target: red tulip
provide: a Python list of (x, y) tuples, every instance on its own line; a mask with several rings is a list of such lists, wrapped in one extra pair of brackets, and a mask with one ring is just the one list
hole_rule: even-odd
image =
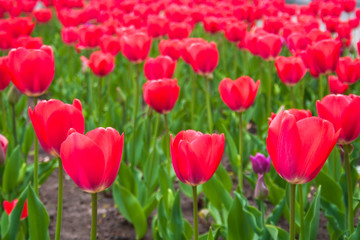
[[(3, 201), (3, 205), (4, 209), (8, 216), (10, 215), (12, 211), (15, 207), (18, 201), (18, 199), (15, 199), (11, 202), (7, 201)], [(20, 220), (26, 219), (25, 218), (28, 216), (27, 201), (26, 199), (24, 205), (20, 218)]]
[(169, 24), (168, 33), (167, 31), (169, 39), (181, 39), (188, 38), (190, 35), (192, 30), (192, 26), (189, 23), (185, 22), (170, 22)]
[(5, 50), (9, 49), (13, 46), (12, 45), (13, 38), (10, 32), (6, 31), (0, 30), (0, 49)]
[(203, 24), (205, 31), (209, 33), (214, 34), (220, 31), (223, 27), (223, 22), (219, 18), (212, 16), (208, 16), (210, 17), (205, 17), (203, 20)]
[(280, 79), (285, 85), (289, 86), (293, 86), (297, 84), (304, 76), (306, 73), (307, 69), (301, 58), (292, 56), (291, 57), (277, 56), (275, 60), (275, 66)]
[(319, 117), (320, 117), (329, 121), (334, 125), (336, 131), (341, 130), (340, 135), (338, 140), (338, 144), (349, 144), (353, 141), (359, 136), (360, 132), (360, 97), (355, 95), (351, 95), (347, 96), (343, 95), (337, 95), (331, 94), (324, 97), (321, 101), (317, 101), (316, 106)]
[(31, 18), (27, 17), (22, 17), (20, 18), (11, 18), (10, 23), (10, 30), (12, 34), (13, 38), (17, 38), (18, 36), (29, 35), (31, 34), (35, 26), (35, 23), (32, 22)]
[(120, 40), (118, 37), (109, 35), (105, 35), (101, 37), (99, 41), (100, 49), (101, 47), (102, 52), (106, 53), (110, 53), (111, 55), (115, 56), (120, 52), (121, 48)]
[(121, 37), (121, 47), (123, 55), (128, 58), (128, 60), (135, 63), (139, 63), (145, 60), (149, 53), (152, 42), (152, 38), (150, 37), (146, 34), (142, 32), (137, 32), (133, 33), (125, 34)]
[(147, 27), (148, 35), (154, 38), (160, 37), (166, 35), (168, 27), (169, 21), (167, 18), (161, 16), (155, 15), (149, 15), (147, 21)]
[(4, 57), (0, 57), (0, 91), (2, 91), (6, 89), (10, 83), (11, 79), (11, 77), (10, 73), (8, 69), (8, 57), (6, 56)]
[(290, 34), (287, 39), (287, 44), (290, 51), (295, 52), (299, 51), (306, 50), (310, 42), (310, 41), (304, 32), (296, 32), (291, 34)]
[(79, 43), (80, 45), (86, 47), (93, 48), (98, 46), (100, 38), (102, 37), (104, 33), (104, 29), (100, 26), (94, 25), (83, 25), (78, 28)]
[(23, 47), (29, 49), (40, 49), (43, 44), (42, 39), (43, 38), (39, 37), (21, 36), (15, 39), (14, 40), (12, 44), (14, 48)]
[(327, 39), (331, 39), (331, 33), (328, 31), (322, 31), (319, 29), (312, 29), (307, 35), (307, 37), (311, 43), (315, 43), (320, 41), (323, 40)]
[(39, 23), (45, 23), (51, 20), (52, 16), (52, 10), (48, 8), (44, 8), (46, 9), (38, 9), (33, 11), (33, 13), (36, 19)]
[(212, 73), (215, 69), (218, 64), (219, 58), (219, 54), (216, 43), (214, 42), (210, 42), (212, 43), (195, 43), (190, 45), (188, 49), (188, 51), (190, 54), (190, 63), (193, 69), (197, 74), (202, 75), (211, 75)]
[(114, 69), (115, 65), (115, 57), (109, 53), (105, 53), (101, 51), (94, 51), (90, 56), (88, 63), (88, 65), (94, 73), (96, 75), (100, 77), (103, 77), (110, 73)]
[(247, 76), (243, 76), (233, 81), (232, 79), (226, 78), (221, 81), (219, 85), (219, 91), (221, 98), (226, 105), (232, 110), (238, 112), (243, 112), (249, 108), (253, 103), (256, 97), (256, 96), (260, 82), (259, 80), (255, 83), (253, 79)]
[(63, 27), (61, 31), (61, 35), (62, 39), (65, 44), (72, 44), (77, 42), (79, 38), (78, 31), (79, 30), (75, 27)]
[(171, 134), (170, 147), (171, 155), (173, 167), (176, 174), (180, 181), (191, 186), (196, 186), (206, 182), (212, 177), (220, 163), (224, 150), (225, 139), (224, 134), (219, 135), (217, 134), (205, 134), (192, 130), (186, 130), (178, 133), (175, 138)]
[(283, 28), (284, 24), (284, 19), (279, 17), (267, 17), (265, 18), (264, 19), (264, 30), (270, 33), (277, 34), (278, 34), (281, 29)]
[(356, 6), (356, 0), (342, 0), (340, 1), (342, 6), (344, 10), (344, 11), (349, 13), (353, 11), (354, 11), (354, 10)]
[(21, 47), (10, 51), (9, 54), (9, 70), (12, 76), (13, 83), (20, 91), (26, 95), (31, 96), (39, 96), (45, 93), (50, 85), (53, 79), (55, 70), (55, 62), (53, 52), (51, 47), (43, 45), (40, 49), (26, 49)]
[(175, 62), (180, 56), (180, 52), (182, 47), (182, 43), (180, 40), (176, 39), (172, 40), (168, 40), (162, 39), (159, 44), (159, 50), (162, 55), (165, 55), (171, 57)]
[(334, 94), (342, 94), (346, 92), (349, 86), (348, 84), (341, 82), (337, 76), (330, 75), (328, 78), (329, 88), (330, 88), (330, 92)]
[(155, 80), (165, 78), (172, 78), (176, 65), (176, 61), (172, 60), (170, 57), (161, 55), (155, 58), (147, 58), (144, 64), (144, 69), (145, 77), (149, 80)]
[(191, 58), (192, 60), (191, 53), (189, 50), (192, 45), (196, 43), (207, 43), (207, 41), (202, 38), (186, 38), (181, 41), (182, 43), (180, 47), (180, 54), (185, 63), (190, 64), (191, 64)]
[(5, 162), (7, 149), (8, 145), (8, 141), (6, 137), (0, 134), (0, 166), (4, 164)]
[(360, 59), (358, 58), (354, 59), (354, 61), (351, 57), (347, 56), (345, 57), (341, 57), (338, 62), (336, 69), (336, 73), (341, 81), (348, 84), (353, 84), (356, 82), (360, 79)]
[(237, 21), (235, 22), (228, 22), (225, 27), (224, 32), (225, 36), (229, 41), (234, 42), (242, 42), (245, 38), (247, 28), (247, 24), (245, 22), (241, 22)]
[(120, 135), (114, 128), (96, 128), (83, 135), (76, 132), (71, 132), (61, 146), (60, 153), (64, 169), (64, 170), (82, 190), (91, 193), (101, 192), (111, 186), (117, 176), (120, 165), (123, 150), (124, 134)]
[(267, 35), (260, 36), (257, 41), (257, 50), (259, 55), (266, 60), (272, 60), (280, 53), (282, 46), (282, 41), (280, 36), (275, 34), (265, 34)]
[(148, 81), (143, 85), (144, 98), (145, 102), (160, 114), (166, 114), (170, 112), (173, 108), (178, 98), (180, 89), (177, 83), (177, 79), (169, 79), (163, 78), (165, 79), (160, 79), (156, 80)]
[(48, 101), (43, 100), (38, 103), (33, 110), (29, 107), (28, 112), (36, 134), (43, 149), (48, 153), (54, 156), (60, 156), (60, 147), (62, 143), (66, 138), (69, 130), (72, 128), (79, 132), (83, 134), (85, 129), (84, 122), (84, 118), (82, 112), (82, 107), (81, 102), (77, 99), (74, 100), (72, 105), (64, 103), (58, 100), (53, 99)]
[(335, 132), (334, 126), (329, 121), (316, 117), (312, 117), (310, 111), (293, 109), (291, 110), (284, 110), (277, 115), (273, 115), (270, 121), (267, 140), (267, 149), (271, 158), (274, 168), (283, 179), (292, 184), (304, 184), (314, 179), (321, 169), (335, 145), (339, 135), (339, 131)]

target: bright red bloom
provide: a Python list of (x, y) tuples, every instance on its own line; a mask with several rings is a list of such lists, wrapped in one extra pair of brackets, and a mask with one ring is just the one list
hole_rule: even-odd
[(243, 112), (249, 108), (253, 103), (256, 97), (259, 85), (260, 85), (260, 81), (258, 79), (255, 84), (253, 79), (247, 76), (243, 76), (233, 81), (229, 78), (226, 78), (221, 81), (219, 85), (219, 91), (221, 98), (226, 105), (232, 110), (238, 112)]
[(232, 42), (240, 42), (244, 40), (246, 35), (247, 25), (245, 22), (241, 22), (237, 21), (235, 22), (228, 22), (225, 27), (224, 30), (224, 34), (227, 39)]
[(142, 32), (137, 32), (133, 33), (125, 34), (120, 38), (122, 52), (125, 57), (130, 61), (135, 63), (139, 63), (145, 60), (149, 53), (152, 42), (152, 38), (146, 34)]
[(78, 29), (75, 27), (63, 27), (61, 31), (61, 35), (62, 39), (65, 44), (72, 44), (77, 42), (79, 38)]
[(306, 50), (310, 42), (310, 41), (304, 32), (295, 32), (291, 34), (290, 34), (287, 39), (287, 44), (290, 51), (295, 52), (299, 51)]
[(10, 30), (12, 34), (13, 38), (17, 38), (18, 36), (29, 35), (31, 34), (35, 26), (35, 23), (32, 22), (31, 18), (27, 17), (21, 17), (19, 18), (12, 18), (10, 21)]
[(55, 62), (53, 52), (51, 47), (43, 45), (40, 49), (26, 49), (21, 47), (10, 51), (9, 54), (9, 70), (12, 76), (12, 80), (14, 85), (23, 93), (28, 96), (39, 96), (45, 93), (50, 85), (53, 79), (55, 70)]
[[(18, 201), (18, 199), (15, 199), (11, 202), (7, 201), (3, 201), (3, 205), (4, 209), (8, 216), (9, 215), (10, 215), (12, 211), (15, 207)], [(21, 212), (20, 220), (21, 220), (25, 219), (28, 215), (27, 200), (25, 200), (25, 201), (22, 213)]]
[(180, 57), (181, 47), (182, 49), (182, 44), (181, 40), (176, 39), (172, 40), (168, 40), (162, 39), (159, 44), (159, 50), (162, 55), (165, 55), (171, 57), (175, 62)]
[(47, 101), (43, 100), (38, 103), (33, 110), (29, 106), (28, 112), (36, 134), (42, 147), (44, 151), (54, 156), (60, 156), (60, 148), (62, 143), (66, 138), (68, 134), (68, 131), (72, 128), (79, 132), (83, 134), (85, 130), (84, 119), (82, 112), (82, 107), (81, 102), (77, 99), (74, 100), (72, 105), (64, 103), (55, 99)]
[(169, 79), (163, 78), (165, 79), (160, 79), (156, 80), (148, 81), (143, 85), (144, 98), (145, 102), (160, 114), (166, 114), (170, 112), (173, 108), (178, 98), (179, 94), (180, 88), (177, 83), (177, 79)]
[(320, 117), (329, 121), (333, 124), (336, 130), (337, 131), (341, 130), (340, 135), (338, 140), (338, 144), (349, 144), (355, 140), (359, 136), (360, 132), (360, 97), (356, 95), (351, 95), (347, 96), (339, 94), (339, 95), (330, 94), (324, 97), (321, 101), (317, 101), (316, 106), (319, 117)]
[(181, 39), (188, 38), (190, 35), (192, 30), (192, 26), (189, 23), (185, 22), (170, 22), (169, 24), (168, 33), (167, 31), (169, 39)]
[(340, 132), (336, 132), (332, 123), (317, 117), (312, 117), (310, 111), (292, 109), (290, 110), (285, 110), (276, 115), (273, 115), (270, 121), (267, 140), (267, 150), (271, 158), (274, 168), (283, 179), (292, 184), (303, 184), (313, 180), (320, 171), (327, 159), (330, 153), (335, 145)]
[(91, 68), (95, 75), (100, 76), (98, 77), (103, 77), (110, 73), (114, 68), (115, 66), (115, 57), (109, 53), (105, 53), (101, 51), (96, 51), (91, 54), (89, 59), (88, 66)]
[(338, 18), (334, 17), (327, 16), (322, 19), (322, 20), (325, 24), (328, 31), (332, 33), (335, 33), (336, 31), (336, 27), (340, 20)]
[(170, 57), (161, 55), (155, 58), (147, 58), (144, 64), (144, 71), (145, 77), (149, 80), (155, 80), (165, 78), (172, 78), (176, 65), (176, 61), (172, 60)]
[(267, 35), (260, 36), (257, 41), (257, 50), (259, 55), (266, 60), (272, 60), (280, 53), (282, 46), (282, 41), (280, 36), (275, 34), (265, 34)]
[(192, 130), (186, 130), (178, 133), (175, 138), (171, 134), (170, 147), (171, 155), (173, 167), (176, 174), (180, 181), (191, 186), (196, 186), (205, 183), (212, 177), (219, 165), (224, 151), (225, 139), (224, 134), (205, 134)]
[(190, 55), (190, 63), (193, 69), (197, 74), (202, 75), (211, 75), (212, 73), (215, 69), (218, 64), (219, 58), (219, 54), (216, 43), (214, 42), (210, 42), (212, 43), (197, 43), (191, 44), (189, 48), (188, 47), (188, 52)]
[(52, 16), (52, 10), (48, 8), (44, 8), (46, 9), (38, 9), (33, 11), (33, 13), (37, 21), (41, 23), (45, 23), (51, 20)]
[(323, 40), (327, 39), (331, 39), (331, 33), (328, 31), (322, 31), (319, 29), (312, 29), (307, 35), (308, 38), (311, 43), (315, 43), (320, 41)]
[(223, 23), (220, 18), (219, 18), (212, 16), (207, 16), (209, 17), (204, 17), (203, 21), (203, 25), (206, 32), (213, 34), (214, 34), (220, 31), (223, 27)]
[(104, 35), (100, 38), (99, 43), (100, 47), (103, 52), (105, 53), (109, 53), (114, 56), (115, 56), (120, 52), (121, 48), (120, 40), (118, 37), (109, 35)]
[(148, 35), (154, 38), (160, 37), (166, 35), (167, 33), (169, 21), (167, 18), (161, 16), (155, 15), (149, 15), (147, 19), (147, 29)]
[(348, 84), (353, 84), (356, 82), (360, 79), (360, 59), (358, 58), (354, 59), (354, 61), (351, 57), (347, 56), (345, 57), (341, 57), (338, 62), (336, 69), (336, 73), (341, 81)]
[(192, 45), (192, 44), (199, 43), (208, 43), (202, 38), (186, 38), (182, 40), (182, 44), (180, 46), (180, 53), (181, 57), (187, 64), (191, 64), (191, 58), (192, 60), (191, 54), (189, 50)]
[(12, 35), (6, 30), (7, 31), (2, 31), (1, 29), (0, 34), (0, 49), (4, 50), (9, 49), (12, 47), (12, 43), (13, 39)]
[(99, 45), (99, 41), (101, 37), (102, 37), (104, 33), (104, 29), (100, 26), (94, 25), (83, 25), (79, 27), (78, 32), (79, 40), (79, 44), (82, 46), (91, 48), (96, 47)]
[(70, 176), (77, 185), (80, 188), (84, 191), (91, 193), (101, 192), (111, 186), (116, 178), (120, 166), (123, 149), (124, 138), (124, 134), (120, 135), (114, 128), (97, 128), (90, 131), (84, 135), (76, 132), (71, 132), (61, 146), (60, 154), (65, 172)]
[(348, 84), (341, 82), (337, 76), (330, 75), (328, 78), (329, 88), (330, 88), (330, 92), (334, 94), (342, 94), (346, 92), (349, 86)]
[(264, 19), (264, 27), (263, 27), (265, 31), (270, 32), (268, 33), (278, 34), (281, 29), (283, 28), (284, 24), (284, 19), (279, 17), (267, 17), (265, 18)]
[(10, 83), (11, 79), (11, 75), (8, 69), (8, 57), (6, 56), (4, 57), (0, 57), (0, 91), (2, 91), (7, 88)]
[(356, 4), (356, 0), (341, 0), (340, 2), (345, 12), (349, 13), (355, 10)]
[(275, 66), (280, 79), (285, 85), (289, 86), (293, 86), (297, 84), (304, 76), (306, 73), (307, 69), (301, 58), (292, 56), (291, 57), (277, 56), (275, 60)]
[(6, 137), (0, 134), (0, 165), (3, 165), (5, 162), (7, 149), (8, 145), (8, 141)]
[(29, 49), (40, 49), (43, 44), (42, 39), (43, 38), (39, 37), (21, 36), (15, 39), (14, 40), (12, 44), (14, 48), (23, 47)]

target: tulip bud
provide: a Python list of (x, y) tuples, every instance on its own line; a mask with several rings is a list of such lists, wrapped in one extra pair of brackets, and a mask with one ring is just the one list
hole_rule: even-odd
[(260, 200), (265, 200), (267, 197), (269, 193), (269, 191), (265, 183), (264, 179), (263, 174), (259, 174), (255, 189), (254, 195), (255, 199)]
[(271, 164), (270, 163), (271, 161), (270, 156), (266, 158), (263, 154), (259, 153), (258, 153), (254, 156), (250, 156), (251, 162), (252, 162), (252, 166), (254, 173), (259, 174), (263, 174), (267, 173), (270, 169)]
[(16, 105), (16, 104), (19, 100), (21, 96), (21, 94), (19, 90), (13, 85), (12, 85), (9, 90), (7, 94), (7, 101), (12, 105)]

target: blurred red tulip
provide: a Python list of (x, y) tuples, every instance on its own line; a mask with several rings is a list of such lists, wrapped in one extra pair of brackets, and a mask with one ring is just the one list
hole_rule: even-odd
[(306, 73), (307, 69), (305, 65), (300, 57), (291, 56), (291, 57), (278, 56), (275, 60), (275, 65), (278, 75), (280, 79), (285, 85), (290, 87), (295, 85), (303, 78)]
[(180, 89), (177, 83), (177, 79), (169, 79), (163, 78), (165, 79), (160, 79), (156, 80), (148, 81), (143, 85), (144, 99), (146, 103), (156, 111), (161, 114), (166, 114), (170, 112), (173, 108), (178, 98)]
[(172, 78), (176, 65), (176, 61), (172, 60), (170, 57), (161, 55), (155, 58), (147, 58), (144, 64), (144, 71), (145, 77), (149, 80), (155, 80), (165, 78)]
[(85, 130), (84, 119), (82, 112), (82, 107), (81, 102), (77, 99), (74, 100), (72, 105), (64, 103), (56, 99), (52, 99), (48, 101), (41, 101), (35, 106), (33, 111), (29, 106), (28, 112), (37, 137), (44, 151), (56, 157), (60, 156), (60, 148), (62, 143), (66, 138), (70, 129), (72, 128), (83, 134)]
[(167, 33), (169, 21), (167, 18), (161, 16), (155, 15), (150, 15), (147, 19), (147, 27), (148, 35), (154, 38), (165, 36)]
[(95, 193), (103, 191), (112, 185), (117, 175), (120, 166), (123, 149), (124, 138), (124, 134), (120, 135), (114, 128), (96, 128), (83, 135), (79, 133), (70, 131), (70, 133), (66, 139), (61, 145), (60, 154), (65, 172), (69, 175), (79, 188), (86, 192)]
[(102, 52), (106, 53), (110, 53), (111, 55), (115, 56), (120, 52), (121, 48), (120, 39), (116, 36), (107, 35), (103, 35), (99, 40), (99, 44), (102, 51)]
[(351, 57), (348, 56), (344, 57), (340, 57), (336, 69), (336, 73), (341, 81), (348, 84), (353, 84), (359, 80), (360, 78), (360, 59), (358, 58), (354, 59), (354, 61)]
[(11, 79), (11, 75), (8, 68), (8, 62), (9, 60), (7, 56), (3, 57), (0, 57), (0, 91), (2, 91), (6, 89), (10, 83)]
[(330, 75), (328, 78), (328, 80), (330, 91), (333, 94), (342, 94), (346, 92), (349, 86), (348, 84), (341, 82), (337, 76)]
[(10, 30), (12, 34), (13, 38), (17, 38), (18, 36), (29, 35), (31, 34), (35, 26), (35, 23), (32, 22), (31, 18), (27, 17), (20, 17), (18, 18), (12, 18), (10, 21)]
[(21, 36), (15, 39), (14, 39), (12, 44), (14, 48), (23, 47), (29, 49), (40, 49), (43, 44), (42, 39), (43, 38), (39, 37)]
[(0, 134), (0, 166), (2, 166), (5, 162), (7, 149), (8, 145), (8, 141), (6, 137)]
[(28, 96), (39, 96), (45, 93), (50, 85), (54, 77), (55, 69), (55, 64), (54, 55), (51, 47), (44, 45), (39, 49), (27, 49), (20, 47), (21, 48), (14, 49), (9, 52), (9, 70), (12, 76), (12, 80), (14, 85), (23, 93)]
[(192, 44), (197, 43), (208, 43), (202, 38), (186, 38), (181, 41), (182, 43), (180, 47), (180, 53), (181, 57), (184, 61), (185, 63), (190, 64), (191, 64), (191, 54), (189, 50)]
[(320, 41), (323, 40), (327, 39), (331, 39), (331, 33), (328, 31), (322, 31), (319, 29), (312, 29), (307, 35), (308, 38), (311, 43), (315, 43)]
[(282, 48), (282, 41), (280, 36), (275, 34), (265, 34), (267, 35), (260, 36), (257, 41), (257, 49), (258, 53), (263, 59), (268, 60), (274, 60), (274, 59), (280, 52)]
[(4, 31), (0, 30), (0, 49), (5, 50), (10, 49), (12, 46), (13, 39), (12, 35), (8, 31)]
[(100, 77), (103, 77), (110, 73), (114, 69), (115, 65), (115, 57), (109, 53), (105, 53), (101, 51), (96, 51), (91, 54), (88, 62), (88, 66), (90, 67), (94, 74)]
[(203, 22), (203, 26), (206, 32), (213, 34), (214, 34), (220, 31), (223, 27), (223, 21), (219, 18), (212, 16), (206, 16), (208, 17), (204, 17)]
[(45, 23), (51, 20), (52, 16), (52, 10), (48, 8), (43, 8), (45, 9), (38, 9), (33, 11), (34, 16), (39, 23)]
[(360, 132), (360, 97), (356, 95), (351, 95), (347, 96), (339, 94), (339, 95), (330, 94), (324, 97), (321, 101), (317, 100), (316, 106), (319, 117), (320, 117), (329, 121), (334, 125), (336, 131), (340, 131), (340, 135), (337, 142), (341, 145), (349, 144), (355, 140), (359, 136)]
[(61, 35), (62, 39), (65, 44), (73, 44), (77, 42), (78, 42), (79, 37), (78, 30), (76, 27), (63, 27), (61, 31)]
[(338, 2), (340, 2), (345, 12), (349, 13), (355, 10), (356, 4), (356, 0), (341, 0)]
[(190, 64), (195, 72), (200, 75), (205, 75), (210, 76), (215, 69), (218, 64), (219, 58), (219, 54), (216, 43), (214, 42), (210, 42), (212, 43), (194, 43), (189, 46), (188, 51), (190, 54)]
[(145, 60), (149, 53), (152, 42), (152, 38), (145, 33), (141, 32), (137, 32), (133, 33), (125, 34), (120, 39), (122, 53), (128, 60), (135, 63), (139, 63)]
[(291, 34), (290, 34), (287, 39), (287, 44), (290, 51), (294, 52), (298, 52), (304, 50), (306, 50), (310, 42), (308, 38), (304, 32), (295, 32)]
[(224, 134), (219, 135), (217, 134), (205, 134), (192, 130), (186, 130), (178, 133), (175, 138), (171, 134), (170, 147), (171, 155), (173, 167), (176, 174), (180, 181), (191, 186), (196, 186), (205, 183), (213, 176), (219, 165), (224, 151), (225, 139)]
[[(3, 201), (3, 205), (4, 209), (8, 216), (10, 215), (12, 211), (15, 207), (18, 201), (18, 199), (15, 199), (11, 202), (5, 200)], [(28, 215), (27, 200), (25, 200), (24, 206), (21, 214), (20, 219), (21, 220), (25, 219)]]
[(278, 34), (283, 27), (284, 25), (284, 19), (279, 17), (265, 17), (263, 21), (264, 21), (264, 30), (268, 32), (269, 33)]
[(244, 40), (245, 38), (247, 28), (247, 24), (245, 22), (241, 22), (238, 21), (234, 22), (228, 22), (225, 27), (224, 30), (224, 34), (227, 39), (232, 42), (240, 42)]
[(188, 17), (190, 13), (190, 9), (186, 6), (184, 5), (170, 4), (167, 8), (166, 6), (165, 13), (166, 17), (171, 21), (176, 22), (182, 22)]
[(192, 27), (189, 23), (185, 22), (170, 22), (169, 25), (168, 31), (168, 35), (169, 39), (182, 39), (187, 38), (190, 36), (192, 29)]
[(180, 57), (181, 47), (182, 49), (182, 44), (181, 40), (176, 39), (172, 40), (168, 40), (162, 39), (159, 44), (159, 50), (162, 55), (165, 55), (171, 57), (175, 62)]
[(257, 94), (258, 88), (261, 82), (257, 79), (256, 84), (253, 79), (247, 76), (243, 76), (233, 81), (229, 78), (226, 78), (221, 81), (219, 85), (219, 91), (221, 98), (226, 105), (232, 110), (238, 112), (243, 112), (247, 110), (253, 104)]
[(104, 29), (100, 26), (94, 25), (83, 25), (78, 28), (79, 44), (82, 46), (92, 48), (96, 47), (99, 45), (99, 41), (101, 37), (102, 37), (104, 33)]
[(320, 171), (327, 159), (330, 153), (335, 145), (339, 135), (339, 131), (335, 132), (334, 126), (329, 121), (316, 117), (311, 117), (311, 111), (292, 109), (290, 110), (285, 110), (276, 115), (273, 115), (269, 125), (268, 136), (266, 141), (267, 145), (267, 149), (271, 158), (274, 168), (283, 179), (292, 184), (303, 184), (313, 180)]
[(339, 19), (335, 17), (327, 16), (322, 19), (322, 20), (325, 24), (328, 31), (332, 33), (335, 33), (336, 31), (336, 27), (339, 22)]

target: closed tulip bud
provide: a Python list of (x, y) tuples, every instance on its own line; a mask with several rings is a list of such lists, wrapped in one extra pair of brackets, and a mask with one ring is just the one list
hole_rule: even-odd
[(99, 41), (100, 49), (101, 47), (102, 52), (106, 53), (110, 53), (111, 55), (115, 56), (120, 52), (121, 48), (120, 40), (118, 37), (109, 35), (105, 35), (101, 37)]
[(280, 79), (285, 85), (289, 86), (293, 86), (297, 84), (304, 76), (306, 73), (307, 69), (301, 58), (292, 56), (293, 57), (289, 57), (277, 56), (275, 60), (275, 65), (278, 75)]
[(70, 130), (68, 136), (61, 146), (60, 154), (65, 172), (69, 175), (79, 188), (86, 192), (93, 193), (101, 192), (111, 186), (116, 178), (120, 166), (123, 149), (124, 135), (120, 135), (114, 128), (97, 128), (90, 131), (84, 135)]
[(185, 22), (170, 22), (169, 24), (168, 33), (167, 31), (169, 39), (179, 39), (179, 40), (187, 38), (190, 36), (192, 30), (192, 26), (189, 23)]
[(48, 101), (43, 100), (38, 103), (33, 110), (29, 107), (28, 112), (33, 126), (38, 139), (43, 149), (48, 153), (54, 156), (60, 156), (60, 147), (63, 141), (66, 139), (69, 129), (73, 129), (81, 133), (84, 133), (85, 128), (81, 102), (77, 99), (74, 100), (72, 105), (64, 103), (58, 100), (53, 99)]
[(28, 96), (39, 96), (45, 93), (50, 85), (54, 77), (55, 69), (55, 64), (54, 55), (51, 47), (43, 45), (40, 49), (26, 49), (21, 47), (10, 51), (9, 54), (9, 70), (12, 76), (12, 80), (14, 85), (24, 94)]
[(310, 42), (305, 33), (300, 32), (296, 32), (291, 34), (290, 34), (287, 39), (287, 44), (290, 51), (295, 52), (299, 51), (306, 50)]
[(147, 29), (148, 35), (154, 38), (157, 38), (166, 35), (168, 28), (169, 20), (166, 18), (161, 16), (155, 15), (149, 15), (147, 19)]
[(347, 96), (339, 94), (339, 95), (330, 94), (324, 97), (321, 101), (317, 101), (316, 106), (319, 117), (320, 117), (329, 121), (333, 124), (336, 131), (340, 131), (340, 135), (338, 139), (338, 144), (342, 145), (349, 144), (355, 140), (359, 136), (360, 132), (360, 97), (355, 95), (351, 95)]
[(11, 85), (11, 86), (8, 92), (7, 93), (7, 100), (10, 105), (16, 105), (19, 100), (21, 96), (21, 92), (14, 86), (16, 85)]
[(341, 57), (338, 62), (336, 69), (336, 73), (340, 80), (345, 83), (349, 84), (353, 84), (359, 80), (360, 78), (360, 59), (358, 58), (354, 59), (354, 61), (351, 57), (347, 56), (345, 57)]
[[(7, 201), (3, 201), (3, 206), (5, 211), (8, 216), (10, 216), (11, 213), (15, 207), (18, 201), (18, 199), (15, 199), (11, 202)], [(27, 201), (26, 199), (24, 205), (20, 218), (20, 220), (27, 218), (28, 214)]]
[(314, 43), (318, 42), (322, 40), (331, 39), (331, 33), (328, 31), (323, 31), (319, 29), (312, 29), (307, 35), (308, 40), (309, 38), (310, 43)]
[(312, 117), (310, 111), (293, 109), (291, 110), (285, 110), (276, 115), (273, 115), (269, 125), (268, 136), (266, 142), (268, 151), (275, 169), (282, 178), (291, 184), (301, 184), (306, 183), (314, 179), (320, 171), (336, 143), (339, 136), (340, 132), (336, 131), (332, 123), (326, 120), (316, 117)]
[(255, 156), (250, 156), (250, 159), (252, 163), (252, 167), (255, 174), (264, 174), (268, 172), (270, 170), (271, 162), (270, 156), (266, 158), (263, 154), (257, 152)]
[(208, 16), (203, 19), (203, 24), (205, 31), (209, 33), (214, 34), (220, 31), (223, 27), (223, 22), (219, 18), (212, 16)]
[(8, 69), (8, 57), (6, 56), (4, 57), (0, 57), (0, 91), (2, 91), (6, 89), (10, 83), (11, 81), (11, 77), (10, 73)]
[(125, 34), (120, 38), (121, 44), (121, 49), (124, 56), (130, 61), (135, 63), (139, 63), (145, 60), (149, 53), (152, 42), (152, 38), (150, 37), (146, 34), (142, 32), (137, 32), (133, 33)]
[(78, 42), (79, 37), (78, 30), (77, 28), (72, 26), (73, 27), (66, 27), (62, 28), (61, 32), (61, 36), (64, 43), (67, 44), (73, 44), (77, 42)]
[(227, 23), (224, 30), (224, 34), (227, 39), (232, 42), (241, 42), (245, 39), (247, 27), (247, 24), (244, 22), (230, 22), (228, 23)]
[(190, 45), (188, 49), (188, 51), (190, 55), (190, 63), (194, 71), (195, 72), (200, 75), (211, 76), (212, 76), (212, 72), (214, 71), (218, 64), (219, 60), (219, 54), (216, 43), (214, 42), (210, 42), (212, 43), (195, 43)]
[(172, 40), (168, 40), (162, 39), (159, 44), (159, 50), (162, 55), (165, 55), (171, 57), (175, 62), (180, 57), (181, 47), (182, 49), (182, 44), (181, 40), (176, 39)]
[(33, 11), (34, 16), (39, 23), (45, 23), (51, 20), (52, 16), (52, 10), (48, 8), (43, 8), (45, 9), (38, 9)]
[(254, 197), (257, 200), (264, 200), (268, 197), (269, 193), (269, 191), (265, 183), (264, 176), (263, 174), (259, 174), (258, 176), (258, 180), (257, 180), (255, 188)]
[(89, 63), (88, 61), (88, 66), (90, 67), (94, 74), (100, 77), (103, 77), (110, 73), (114, 69), (115, 65), (115, 60), (114, 56), (109, 53), (104, 53), (101, 51), (94, 51), (90, 56)]
[(257, 41), (257, 50), (259, 55), (266, 60), (274, 60), (275, 57), (280, 53), (282, 46), (282, 41), (280, 36), (275, 34), (265, 34), (267, 35), (260, 36)]
[(179, 94), (180, 88), (177, 83), (176, 79), (161, 79), (157, 80), (148, 81), (143, 85), (144, 99), (146, 103), (160, 114), (166, 114), (170, 112), (173, 108), (178, 98)]
[(176, 174), (180, 181), (191, 186), (196, 186), (206, 182), (212, 177), (219, 165), (224, 151), (225, 139), (224, 134), (205, 134), (192, 130), (186, 130), (178, 133), (174, 139), (171, 134), (170, 147), (171, 155), (173, 167)]
[(144, 64), (144, 71), (145, 77), (149, 80), (155, 80), (165, 78), (172, 78), (173, 75), (175, 70), (176, 65), (176, 61), (173, 61), (170, 57), (161, 55), (155, 58), (147, 58)]
[(348, 84), (341, 82), (337, 76), (330, 75), (328, 78), (328, 80), (330, 91), (333, 94), (342, 94), (346, 92), (349, 86)]
[(243, 76), (235, 80), (234, 81), (228, 78), (222, 80), (219, 85), (219, 91), (221, 98), (226, 105), (232, 110), (238, 112), (243, 112), (249, 108), (253, 103), (256, 97), (256, 96), (260, 82), (259, 80), (255, 83), (253, 79), (247, 76)]
[(0, 166), (2, 166), (5, 162), (7, 149), (8, 145), (8, 141), (6, 137), (0, 134)]
[(82, 46), (89, 48), (93, 48), (98, 46), (100, 38), (103, 36), (104, 32), (104, 31), (103, 27), (95, 25), (83, 25), (78, 28), (79, 44)]

